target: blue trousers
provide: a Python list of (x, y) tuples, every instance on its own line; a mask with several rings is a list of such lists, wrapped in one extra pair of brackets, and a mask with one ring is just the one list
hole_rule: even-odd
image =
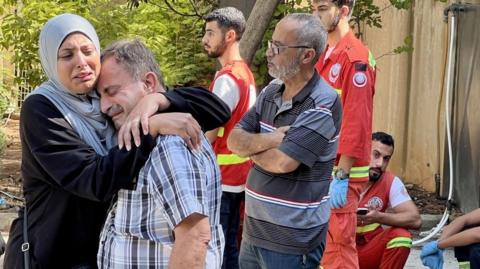
[(322, 244), (308, 253), (301, 255), (286, 254), (254, 246), (244, 241), (242, 241), (239, 260), (240, 260), (240, 269), (315, 269), (319, 268), (321, 258), (325, 247), (325, 243)]
[(470, 245), (461, 247), (455, 247), (454, 250), (456, 259), (457, 258), (458, 262), (464, 262), (469, 261), (470, 263), (470, 268), (473, 269), (480, 269), (480, 243)]
[(221, 200), (220, 221), (224, 234), (225, 242), (225, 246), (223, 260), (222, 269), (239, 269), (238, 258), (238, 245), (237, 236), (239, 227), (240, 217), (240, 205), (243, 200), (244, 202), (245, 192), (237, 193), (227, 192), (223, 192)]

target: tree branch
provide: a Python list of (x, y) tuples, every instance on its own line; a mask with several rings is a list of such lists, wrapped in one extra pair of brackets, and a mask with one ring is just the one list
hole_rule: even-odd
[(393, 4), (389, 4), (391, 5), (386, 5), (385, 7), (380, 10), (379, 9), (379, 13), (380, 13), (386, 10), (387, 9), (391, 8), (392, 6), (393, 8)]
[(376, 61), (380, 60), (382, 57), (387, 56), (392, 56), (397, 54), (392, 51), (390, 52), (388, 52), (383, 54), (378, 57), (376, 57)]
[(198, 14), (186, 14), (179, 11), (174, 8), (172, 4), (167, 1), (169, 0), (164, 0), (165, 3), (169, 8), (171, 10), (175, 13), (182, 16), (194, 17), (198, 17)]
[(198, 8), (193, 0), (189, 0), (190, 3), (194, 11), (197, 16), (202, 18), (203, 16), (200, 15), (198, 11)]
[(246, 24), (246, 28), (240, 43), (241, 54), (247, 64), (251, 64), (253, 60), (255, 53), (263, 38), (263, 36), (270, 22), (270, 18), (271, 18), (277, 6), (282, 0), (259, 0), (256, 1), (251, 13)]

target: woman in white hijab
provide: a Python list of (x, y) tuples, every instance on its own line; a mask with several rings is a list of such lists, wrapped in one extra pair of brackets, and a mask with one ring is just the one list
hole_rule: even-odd
[[(19, 216), (12, 225), (4, 263), (6, 268), (55, 268), (96, 268), (96, 256), (100, 230), (104, 222), (110, 199), (120, 189), (134, 189), (135, 177), (147, 159), (156, 141), (150, 136), (143, 136), (140, 146), (128, 151), (115, 148), (114, 130), (100, 111), (98, 96), (93, 89), (100, 72), (100, 44), (93, 26), (82, 17), (71, 14), (63, 14), (53, 18), (47, 22), (40, 33), (39, 50), (42, 66), (49, 79), (29, 95), (22, 106), (20, 128), (22, 147), (22, 174), (26, 209), (19, 212)], [(228, 120), (229, 109), (214, 96), (203, 90), (191, 88), (187, 90), (172, 91), (165, 94), (170, 103), (170, 109), (188, 112), (209, 122), (206, 129), (216, 128)], [(211, 105), (217, 106), (213, 111)], [(219, 116), (219, 112), (227, 117)]]

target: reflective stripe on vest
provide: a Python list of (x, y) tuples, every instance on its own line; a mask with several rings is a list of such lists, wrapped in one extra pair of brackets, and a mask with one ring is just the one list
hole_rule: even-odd
[(241, 157), (235, 154), (217, 154), (217, 161), (219, 165), (229, 165), (240, 164), (248, 161), (250, 159), (247, 157)]
[(342, 94), (342, 89), (335, 89), (336, 92), (341, 98)]
[(386, 248), (388, 249), (401, 247), (405, 247), (410, 248), (412, 245), (412, 239), (408, 237), (396, 237), (388, 242)]
[(459, 266), (459, 269), (470, 269), (470, 262), (468, 261), (461, 261), (463, 262), (458, 262)]
[[(350, 170), (349, 175), (350, 173), (350, 178), (360, 178), (369, 177), (369, 166), (361, 166), (359, 167), (352, 167)], [(332, 175), (334, 175), (335, 171), (339, 168), (336, 166), (335, 166), (332, 172)]]
[(225, 131), (224, 127), (220, 127), (217, 133), (217, 137), (223, 137), (224, 135), (224, 131)]
[(368, 55), (369, 64), (374, 71), (376, 67), (376, 60), (372, 53), (371, 52), (370, 50), (369, 53), (369, 57)]
[(363, 226), (357, 226), (356, 231), (356, 233), (363, 234), (361, 233), (366, 233), (374, 230), (378, 228), (381, 225), (378, 223), (374, 223), (372, 224), (371, 224)]

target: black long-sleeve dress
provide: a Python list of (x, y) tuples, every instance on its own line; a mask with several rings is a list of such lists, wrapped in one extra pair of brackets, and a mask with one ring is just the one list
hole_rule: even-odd
[[(26, 100), (22, 107), (20, 125), (20, 133), (22, 145), (22, 162), (21, 169), (28, 214), (28, 233), (30, 245), (31, 268), (73, 268), (80, 265), (95, 267), (99, 236), (111, 199), (120, 188), (131, 189), (135, 184), (135, 177), (148, 158), (150, 152), (156, 143), (151, 136), (143, 136), (141, 146), (128, 151), (111, 148), (106, 156), (99, 156), (91, 146), (82, 141), (78, 135), (67, 122), (59, 111), (48, 99), (41, 95), (33, 95)], [(224, 103), (204, 89), (194, 88), (180, 88), (165, 94), (171, 103), (168, 111), (189, 112), (196, 118), (204, 130), (216, 128), (225, 123), (230, 118), (230, 110)], [(20, 249), (23, 242), (23, 210), (12, 225), (4, 263), (5, 268), (24, 268), (23, 255)]]

